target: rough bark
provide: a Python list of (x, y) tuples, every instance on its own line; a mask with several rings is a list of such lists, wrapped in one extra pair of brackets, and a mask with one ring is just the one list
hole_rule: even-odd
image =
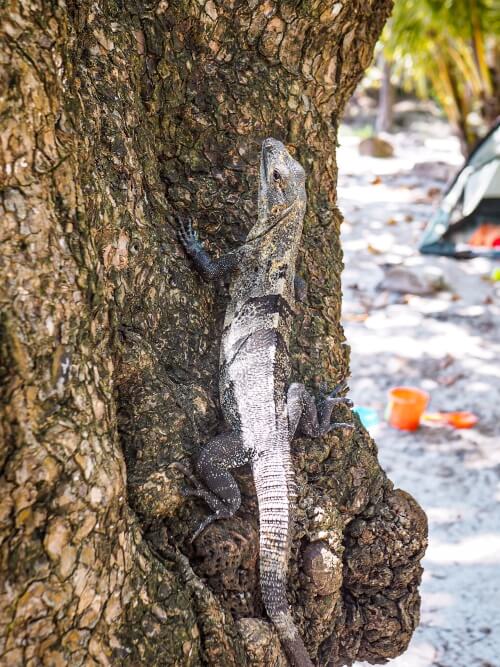
[[(0, 331), (1, 542), (0, 659), (1, 665), (284, 665), (284, 657), (262, 610), (257, 579), (257, 515), (250, 474), (241, 470), (244, 504), (236, 518), (213, 525), (193, 546), (188, 538), (207, 507), (181, 496), (183, 481), (171, 464), (177, 460), (189, 464), (201, 443), (221, 428), (217, 397), (218, 342), (227, 289), (208, 289), (193, 272), (176, 239), (175, 213), (190, 212), (209, 247), (223, 250), (240, 244), (256, 215), (256, 157), (261, 139), (269, 135), (286, 141), (308, 172), (309, 204), (299, 270), (309, 282), (309, 297), (295, 320), (294, 379), (333, 385), (348, 374), (348, 351), (340, 324), (342, 255), (339, 243), (340, 214), (335, 204), (335, 147), (338, 116), (371, 57), (373, 46), (390, 8), (390, 0), (327, 2), (104, 0), (98, 3), (31, 0), (7, 0), (1, 4), (0, 93), (1, 326)], [(317, 442), (299, 441), (294, 450), (300, 493), (289, 599), (310, 651), (322, 665), (341, 665), (360, 658), (380, 662), (403, 651), (418, 621), (420, 562), (425, 543), (425, 516), (412, 498), (393, 487), (378, 464), (375, 444), (358, 423), (355, 433), (341, 432)], [(350, 417), (339, 408), (338, 419)]]

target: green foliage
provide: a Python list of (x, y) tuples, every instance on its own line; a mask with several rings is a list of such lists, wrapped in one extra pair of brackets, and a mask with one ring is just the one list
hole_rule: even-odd
[(496, 42), (500, 32), (500, 6), (496, 0), (395, 0), (393, 14), (385, 29), (382, 39), (385, 55), (392, 63), (404, 87), (410, 88), (425, 97), (434, 94), (451, 122), (459, 129), (465, 143), (469, 146), (476, 140), (468, 117), (475, 110), (486, 122), (498, 112), (498, 99), (495, 103), (492, 74), (487, 63), (487, 51), (497, 48)]

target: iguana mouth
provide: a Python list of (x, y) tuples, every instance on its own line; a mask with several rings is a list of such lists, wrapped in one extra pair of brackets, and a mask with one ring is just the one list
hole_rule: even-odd
[(268, 181), (269, 171), (268, 166), (269, 154), (271, 151), (270, 145), (263, 141), (261, 156), (262, 182), (267, 185)]
[(268, 173), (266, 155), (263, 148), (261, 158), (261, 161), (263, 181), (267, 183), (268, 175)]

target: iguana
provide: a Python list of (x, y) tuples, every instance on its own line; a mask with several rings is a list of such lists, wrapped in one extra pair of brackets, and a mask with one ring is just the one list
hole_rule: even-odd
[(220, 402), (229, 431), (214, 438), (203, 447), (195, 467), (204, 484), (189, 476), (197, 487), (190, 492), (204, 499), (213, 511), (201, 524), (194, 535), (193, 540), (214, 520), (231, 517), (240, 507), (241, 495), (231, 470), (250, 462), (257, 494), (260, 526), (260, 581), (263, 601), (268, 615), (277, 631), (291, 664), (297, 667), (312, 667), (312, 663), (292, 618), (287, 602), (286, 585), (292, 526), (292, 516), (296, 495), (290, 450), (291, 439), (298, 430), (309, 437), (319, 437), (337, 426), (352, 426), (330, 423), (333, 405), (342, 402), (350, 405), (349, 399), (335, 397), (342, 385), (317, 404), (303, 384), (289, 384), (290, 364), (288, 348), (296, 294), (295, 268), (306, 206), (305, 172), (280, 141), (269, 138), (262, 143), (258, 205), (258, 219), (242, 247), (214, 261), (204, 249), (189, 220), (180, 220), (180, 239), (196, 268), (207, 281), (233, 273), (220, 350)]

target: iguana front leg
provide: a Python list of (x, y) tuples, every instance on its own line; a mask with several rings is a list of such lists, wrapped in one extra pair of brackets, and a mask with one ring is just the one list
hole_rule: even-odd
[(179, 226), (179, 238), (186, 252), (191, 258), (197, 270), (206, 281), (210, 281), (223, 277), (231, 272), (236, 268), (238, 261), (238, 257), (237, 253), (231, 252), (226, 254), (215, 260), (206, 252), (195, 231), (190, 220), (178, 218)]
[(330, 423), (331, 415), (335, 405), (342, 404), (352, 407), (350, 399), (343, 397), (337, 397), (338, 392), (342, 390), (344, 385), (340, 384), (325, 398), (316, 403), (315, 399), (302, 383), (292, 383), (288, 389), (287, 398), (287, 406), (290, 438), (293, 438), (294, 434), (298, 433), (315, 438), (321, 437), (336, 428), (353, 428), (353, 424), (345, 423)]
[[(197, 270), (206, 281), (211, 281), (225, 276), (232, 272), (236, 267), (238, 263), (238, 252), (232, 252), (227, 253), (216, 260), (212, 259), (203, 246), (189, 219), (182, 219), (178, 218), (179, 229), (178, 234), (181, 242), (186, 252), (191, 258)], [(307, 284), (300, 276), (295, 276), (294, 283), (295, 298), (299, 301), (303, 302), (306, 300), (308, 291)]]
[[(200, 525), (195, 532), (191, 540), (192, 541), (211, 523), (216, 520), (233, 516), (241, 504), (241, 494), (236, 481), (229, 471), (242, 466), (250, 461), (250, 454), (244, 450), (242, 440), (238, 433), (233, 432), (220, 435), (211, 440), (202, 448), (196, 464), (196, 473), (205, 484), (205, 488), (191, 475), (187, 473), (195, 488), (185, 494), (203, 498), (213, 511)], [(178, 466), (180, 470), (186, 474), (182, 466)]]

